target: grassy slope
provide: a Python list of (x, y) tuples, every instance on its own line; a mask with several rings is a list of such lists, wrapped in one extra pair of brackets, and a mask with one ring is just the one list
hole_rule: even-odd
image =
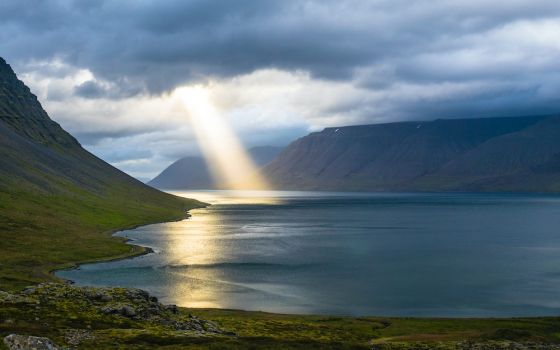
[(174, 200), (174, 206), (162, 206), (146, 197), (144, 202), (133, 203), (117, 193), (102, 197), (84, 193), (76, 197), (57, 195), (42, 195), (38, 196), (28, 192), (10, 193), (2, 192), (0, 196), (0, 240), (2, 244), (0, 259), (0, 289), (13, 289), (54, 278), (48, 273), (53, 269), (70, 266), (76, 263), (138, 254), (143, 252), (142, 248), (124, 244), (123, 240), (109, 236), (115, 230), (155, 222), (175, 220), (185, 216), (184, 210), (197, 205), (196, 201)]
[(359, 318), (316, 316), (283, 315), (255, 312), (232, 311), (234, 310), (199, 309), (190, 311), (205, 319), (215, 321), (223, 327), (238, 334), (241, 342), (248, 344), (260, 344), (267, 348), (280, 348), (287, 347), (302, 348), (371, 348), (371, 344), (390, 344), (423, 342), (428, 343), (449, 343), (468, 340), (475, 341), (510, 340), (526, 342), (560, 343), (560, 318), (480, 319), (440, 319), (418, 318), (387, 318), (365, 317)]
[(16, 289), (34, 283), (55, 278), (48, 271), (82, 262), (141, 253), (143, 248), (127, 246), (122, 240), (110, 237), (110, 233), (119, 229), (156, 222), (174, 220), (185, 217), (186, 210), (203, 204), (197, 201), (181, 198), (160, 192), (145, 185), (118, 170), (84, 150), (76, 140), (48, 117), (37, 99), (8, 66), (0, 57), (0, 289)]

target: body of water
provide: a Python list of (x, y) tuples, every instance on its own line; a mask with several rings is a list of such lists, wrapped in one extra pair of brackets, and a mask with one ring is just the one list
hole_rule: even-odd
[(192, 210), (192, 217), (184, 221), (151, 225), (118, 233), (131, 239), (137, 244), (153, 248), (155, 253), (127, 260), (84, 265), (74, 270), (59, 271), (57, 275), (82, 285), (135, 287), (150, 291), (164, 302), (189, 307), (216, 307), (288, 313), (315, 313), (361, 315), (408, 316), (518, 316), (560, 315), (560, 197), (532, 195), (481, 194), (372, 194), (309, 192), (268, 192), (200, 191), (175, 193), (213, 203), (209, 208)]

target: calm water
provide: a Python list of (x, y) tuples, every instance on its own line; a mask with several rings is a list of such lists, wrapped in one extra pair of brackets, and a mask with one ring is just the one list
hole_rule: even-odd
[(212, 203), (210, 208), (194, 210), (190, 219), (179, 222), (152, 225), (119, 233), (134, 240), (136, 244), (152, 247), (157, 253), (122, 261), (85, 265), (79, 269), (59, 272), (59, 276), (73, 280), (82, 285), (139, 287), (152, 292), (165, 302), (192, 307), (218, 307), (292, 313), (317, 313), (367, 315), (462, 316), (560, 315), (560, 197), (544, 196), (449, 194), (367, 194), (288, 192), (218, 192), (180, 193)]

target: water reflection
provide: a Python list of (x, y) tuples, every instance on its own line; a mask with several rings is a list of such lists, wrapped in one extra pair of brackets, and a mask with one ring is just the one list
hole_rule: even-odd
[(122, 233), (141, 245), (152, 247), (157, 253), (136, 258), (106, 263), (85, 265), (78, 270), (60, 271), (57, 275), (74, 280), (79, 284), (139, 287), (157, 295), (162, 302), (194, 307), (233, 308), (288, 313), (312, 313), (402, 316), (513, 316), (559, 315), (558, 292), (560, 288), (560, 236), (558, 232), (560, 213), (560, 199), (545, 196), (438, 194), (361, 194), (294, 192), (209, 191), (177, 193), (212, 203), (211, 207), (194, 210), (189, 220), (146, 226)]
[[(175, 195), (188, 198), (195, 198), (206, 203), (213, 204), (229, 205), (238, 204), (273, 205), (282, 204), (286, 198), (296, 195), (297, 192), (285, 191), (284, 192), (272, 191), (242, 190), (201, 190), (199, 191), (175, 191), (169, 192)], [(198, 211), (193, 211), (193, 213), (198, 213)]]
[(218, 262), (223, 253), (224, 246), (217, 243), (221, 218), (218, 214), (210, 214), (207, 209), (200, 209), (193, 211), (193, 215), (189, 220), (187, 226), (184, 222), (168, 226), (163, 234), (168, 236), (167, 245), (164, 249), (169, 261), (166, 268), (171, 278), (170, 295), (180, 305), (191, 307), (221, 307), (218, 295), (216, 269), (206, 268)]

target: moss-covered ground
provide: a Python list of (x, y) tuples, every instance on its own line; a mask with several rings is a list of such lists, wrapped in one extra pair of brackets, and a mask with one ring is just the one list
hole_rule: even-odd
[[(78, 263), (130, 256), (144, 253), (144, 248), (125, 244), (124, 240), (110, 236), (116, 230), (157, 222), (176, 220), (186, 217), (186, 210), (204, 205), (194, 200), (178, 198), (149, 198), (133, 201), (122, 191), (115, 190), (109, 195), (100, 196), (76, 189), (74, 193), (67, 193), (63, 196), (43, 194), (39, 195), (29, 192), (0, 192), (0, 290), (16, 290), (31, 284), (57, 279), (49, 272), (55, 269), (69, 267)], [(145, 192), (148, 197), (152, 192)]]
[[(86, 288), (47, 284), (14, 294), (0, 293), (0, 337), (13, 333), (48, 337), (59, 345), (83, 349), (330, 349), (541, 349), (560, 348), (560, 318), (468, 319), (390, 318), (370, 317), (344, 317), (301, 315), (288, 315), (230, 310), (204, 309), (176, 309), (163, 306), (153, 298), (137, 290)], [(118, 311), (124, 304), (134, 310), (133, 314), (124, 314)]]

